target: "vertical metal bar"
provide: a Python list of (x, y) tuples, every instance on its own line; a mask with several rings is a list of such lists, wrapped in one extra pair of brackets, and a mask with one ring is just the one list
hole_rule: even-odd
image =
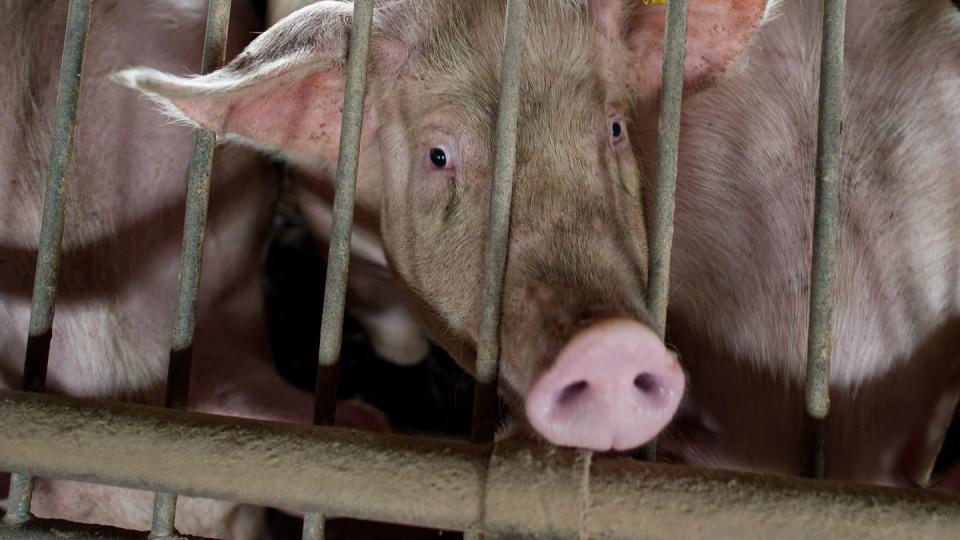
[(496, 427), (498, 403), (497, 396), (498, 365), (500, 350), (500, 330), (503, 282), (507, 258), (513, 183), (514, 179), (520, 83), (525, 44), (528, 6), (527, 0), (509, 0), (506, 7), (504, 43), (502, 57), (499, 106), (495, 135), (496, 139), (489, 213), (488, 234), (485, 252), (483, 302), (476, 368), (476, 385), (471, 437), (474, 442), (483, 443), (491, 441)]
[[(38, 247), (38, 252), (22, 385), (24, 391), (44, 392), (46, 378), (61, 256), (60, 251), (63, 233), (66, 193), (74, 150), (78, 106), (92, 0), (70, 0), (58, 84), (54, 131), (51, 146)], [(11, 475), (7, 514), (3, 520), (8, 523), (21, 523), (29, 520), (33, 483), (32, 478), (25, 474), (15, 473)]]
[[(319, 350), (314, 415), (314, 424), (332, 425), (334, 421), (338, 375), (338, 365), (342, 342), (342, 334), (355, 198), (355, 192), (360, 149), (370, 36), (374, 9), (373, 0), (355, 0), (351, 27), (351, 36), (346, 68), (344, 98), (333, 210), (333, 220), (328, 258)], [(312, 511), (305, 514), (302, 540), (321, 540), (324, 536), (325, 520), (323, 515)]]
[[(495, 135), (496, 146), (493, 165), (493, 178), (491, 187), (487, 243), (485, 249), (483, 303), (480, 324), (480, 333), (476, 366), (476, 384), (472, 417), (471, 441), (478, 443), (489, 443), (493, 440), (498, 417), (499, 405), (497, 388), (499, 367), (503, 283), (507, 260), (512, 197), (516, 160), (516, 147), (520, 86), (525, 48), (528, 5), (527, 0), (508, 0), (504, 20), (505, 33), (502, 55), (499, 106)], [(464, 540), (479, 540), (484, 536), (478, 531), (464, 531)]]
[[(652, 211), (649, 253), (649, 276), (647, 305), (653, 328), (662, 339), (665, 335), (666, 315), (669, 293), (669, 271), (674, 228), (675, 198), (679, 137), (686, 41), (687, 15), (687, 0), (670, 0), (667, 4), (662, 73), (662, 83), (656, 164), (656, 189)], [(645, 445), (643, 452), (645, 459), (656, 460), (656, 440)]]
[(315, 512), (307, 512), (304, 517), (304, 522), (302, 534), (302, 540), (321, 540), (324, 538), (325, 530), (325, 520), (322, 514)]
[[(207, 218), (211, 175), (217, 134), (205, 129), (196, 129), (187, 184), (187, 196), (178, 285), (165, 396), (165, 407), (181, 409), (186, 407), (188, 395), (193, 343), (205, 228)], [(201, 72), (206, 74), (222, 66), (225, 61), (231, 4), (231, 0), (209, 0)], [(177, 495), (169, 493), (156, 493), (150, 539), (169, 538), (177, 535), (174, 526)]]
[(335, 409), (336, 379), (330, 372), (338, 363), (342, 341), (342, 331), (353, 219), (355, 190), (360, 148), (370, 32), (373, 14), (373, 0), (357, 0), (354, 4), (351, 38), (347, 64), (345, 91), (333, 210), (333, 219), (327, 269), (319, 349), (315, 423), (322, 424), (332, 424)]
[(829, 377), (831, 346), (831, 323), (833, 303), (838, 204), (837, 183), (840, 170), (841, 152), (845, 0), (824, 0), (819, 99), (819, 123), (816, 174), (817, 178), (812, 261), (806, 377), (805, 407), (808, 421), (808, 474), (819, 478), (825, 475), (825, 424), (829, 409)]

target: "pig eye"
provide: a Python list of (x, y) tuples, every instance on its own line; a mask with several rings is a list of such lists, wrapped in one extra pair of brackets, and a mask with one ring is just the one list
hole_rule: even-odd
[(613, 118), (610, 122), (610, 128), (611, 140), (613, 144), (619, 144), (624, 140), (625, 136), (625, 128), (622, 120), (618, 118)]
[(451, 164), (446, 151), (442, 148), (435, 147), (430, 149), (429, 154), (429, 158), (432, 165), (437, 169), (445, 169), (452, 168), (452, 164)]

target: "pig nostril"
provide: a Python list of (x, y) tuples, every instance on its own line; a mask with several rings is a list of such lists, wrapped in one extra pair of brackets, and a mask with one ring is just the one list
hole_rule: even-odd
[(590, 385), (585, 381), (581, 380), (570, 384), (563, 388), (563, 389), (559, 394), (556, 401), (560, 405), (564, 405), (569, 403), (574, 400), (585, 392)]
[(636, 376), (633, 382), (635, 387), (643, 393), (648, 394), (654, 392), (658, 387), (657, 381), (655, 377), (649, 373), (644, 372)]

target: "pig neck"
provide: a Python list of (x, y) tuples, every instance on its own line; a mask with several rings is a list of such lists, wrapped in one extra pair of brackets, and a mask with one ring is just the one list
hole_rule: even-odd
[[(960, 255), (955, 231), (960, 230), (960, 190), (956, 178), (960, 143), (959, 86), (960, 18), (951, 4), (854, 1), (848, 3), (843, 147), (831, 373), (831, 415), (828, 424), (828, 476), (889, 484), (924, 483), (958, 398), (960, 334)], [(686, 406), (662, 441), (665, 456), (697, 465), (797, 473), (802, 467), (803, 383), (806, 353), (817, 130), (816, 109), (820, 13), (817, 1), (787, 2), (759, 31), (745, 57), (717, 85), (686, 100), (682, 126), (668, 339), (677, 346), (690, 379)]]

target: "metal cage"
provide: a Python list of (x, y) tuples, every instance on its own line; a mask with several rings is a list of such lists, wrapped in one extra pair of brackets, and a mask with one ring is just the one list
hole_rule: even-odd
[[(271, 506), (306, 508), (303, 539), (322, 539), (326, 515), (464, 531), (467, 538), (532, 536), (546, 538), (655, 538), (748, 535), (778, 538), (952, 536), (960, 529), (960, 499), (917, 490), (845, 485), (834, 482), (699, 470), (508, 442), (492, 443), (496, 418), (500, 312), (514, 169), (520, 69), (528, 10), (526, 0), (508, 0), (484, 280), (483, 310), (471, 444), (354, 432), (331, 428), (339, 358), (373, 0), (356, 0), (354, 7), (320, 345), (314, 426), (299, 426), (216, 416), (185, 411), (209, 183), (216, 135), (200, 128), (196, 133), (188, 183), (188, 200), (165, 403), (166, 409), (43, 395), (64, 223), (65, 187), (70, 168), (85, 47), (92, 0), (71, 0), (59, 80), (54, 141), (51, 149), (22, 392), (0, 390), (0, 469), (13, 471), (8, 512), (0, 526), (2, 538), (137, 538), (148, 534), (31, 517), (32, 474), (157, 491), (150, 538), (179, 537), (173, 525), (177, 493)], [(810, 428), (809, 473), (816, 478), (824, 475), (823, 424), (829, 409), (828, 387), (830, 328), (837, 203), (845, 0), (825, 0), (822, 49), (814, 247), (805, 407)], [(687, 0), (668, 1), (650, 258), (649, 305), (655, 331), (664, 336), (686, 35)], [(231, 0), (210, 0), (202, 72), (210, 72), (223, 64)], [(652, 460), (657, 449), (651, 443), (644, 452)], [(218, 459), (229, 450), (230, 460)]]

